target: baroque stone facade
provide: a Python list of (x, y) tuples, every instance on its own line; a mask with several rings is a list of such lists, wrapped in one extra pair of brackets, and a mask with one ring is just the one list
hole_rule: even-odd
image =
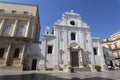
[(22, 4), (14, 3), (0, 2), (0, 69), (8, 69), (13, 70), (11, 69), (18, 70), (22, 70), (25, 65), (25, 60), (27, 52), (26, 51), (28, 45), (34, 42), (34, 43), (39, 41), (39, 30), (40, 30), (39, 26), (39, 22), (38, 7), (36, 5), (32, 5)]
[(94, 67), (95, 65), (99, 65), (101, 66), (103, 71), (107, 70), (106, 69), (106, 66), (105, 61), (103, 55), (102, 41), (100, 38), (92, 37), (91, 38), (91, 33), (90, 28), (84, 21), (83, 23), (81, 16), (73, 11), (72, 9), (70, 12), (67, 12), (63, 13), (62, 18), (56, 22), (55, 23), (53, 27), (53, 33), (50, 32), (50, 28), (48, 25), (45, 31), (45, 34), (42, 35), (42, 40), (41, 49), (42, 49), (41, 53), (42, 59), (40, 59), (38, 65), (40, 70), (46, 69), (47, 70), (60, 70), (69, 71), (69, 68), (72, 67), (73, 69), (77, 71), (82, 70), (88, 70), (95, 71)]

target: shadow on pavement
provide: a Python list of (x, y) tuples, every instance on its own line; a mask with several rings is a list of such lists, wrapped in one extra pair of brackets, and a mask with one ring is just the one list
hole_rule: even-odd
[(95, 77), (82, 79), (75, 77), (70, 78), (72, 77), (69, 78), (61, 78), (56, 76), (52, 76), (47, 74), (37, 74), (33, 73), (35, 74), (29, 74), (15, 75), (8, 75), (0, 76), (0, 80), (115, 80), (113, 79), (103, 78), (99, 77)]

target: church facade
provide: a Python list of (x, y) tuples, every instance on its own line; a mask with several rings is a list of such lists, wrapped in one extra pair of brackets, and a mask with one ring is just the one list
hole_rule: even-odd
[(90, 27), (84, 22), (82, 20), (81, 16), (73, 11), (72, 9), (70, 12), (66, 12), (62, 15), (62, 19), (61, 19), (56, 22), (55, 23), (53, 27), (53, 33), (50, 32), (50, 27), (48, 26), (46, 27), (45, 34), (42, 35), (42, 42), (40, 48), (41, 46), (41, 52), (40, 54), (42, 58), (39, 59), (38, 64), (38, 69), (43, 70), (61, 70), (68, 71), (71, 66), (74, 70), (80, 71), (78, 70), (86, 70), (95, 71), (94, 67), (95, 65), (99, 65), (102, 67), (102, 71), (104, 71), (106, 70), (106, 66), (105, 61), (103, 55), (102, 41), (100, 38), (92, 37), (91, 34)]

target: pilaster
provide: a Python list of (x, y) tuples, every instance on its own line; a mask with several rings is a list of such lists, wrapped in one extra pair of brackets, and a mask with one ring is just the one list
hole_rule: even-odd
[(79, 52), (79, 67), (81, 68), (85, 67), (83, 65), (83, 61), (82, 57), (83, 59), (82, 54), (82, 50), (83, 49), (79, 50), (78, 54)]
[(9, 55), (12, 44), (9, 44), (8, 49), (6, 53), (4, 64), (6, 66), (8, 58), (9, 58)]
[(26, 25), (25, 37), (28, 37), (29, 33), (30, 24), (31, 20), (28, 20), (27, 27)]
[(2, 36), (3, 29), (4, 27), (5, 19), (3, 18), (1, 23), (0, 26), (1, 30), (0, 28), (0, 36)]
[(55, 66), (58, 66), (59, 65), (59, 61), (58, 56), (59, 58), (58, 54), (59, 48), (59, 38), (58, 40), (59, 35), (58, 30), (55, 31), (56, 39), (54, 43), (55, 44), (54, 47), (54, 57), (53, 55), (54, 59), (53, 58), (54, 61), (53, 62)]
[(89, 39), (88, 43), (89, 47), (89, 51), (92, 53), (90, 55), (91, 65), (95, 65), (95, 56), (93, 50), (92, 41), (91, 36), (89, 31), (88, 36), (88, 41)]
[(68, 48), (68, 66), (71, 66), (70, 57), (70, 49), (72, 48)]
[(85, 45), (84, 38), (84, 34), (82, 30), (80, 33), (80, 44), (82, 49), (85, 49)]
[(44, 55), (45, 58), (44, 63), (44, 67), (46, 70), (47, 64), (47, 59), (46, 61), (47, 57), (47, 50), (48, 52), (47, 44), (47, 40), (48, 42), (47, 37), (44, 42), (46, 42), (44, 44), (46, 45), (42, 47), (44, 47), (43, 51), (44, 50), (45, 50)]
[(24, 44), (22, 50), (22, 52), (20, 57), (21, 61), (20, 59), (20, 65), (24, 64), (23, 63), (23, 59), (25, 54), (26, 44)]
[(104, 55), (103, 54), (103, 50), (101, 42), (100, 41), (98, 47), (99, 45), (99, 50), (101, 61), (102, 70), (104, 71), (108, 69), (107, 68), (105, 62)]
[(17, 27), (18, 19), (17, 21), (16, 19), (15, 24), (13, 28), (13, 32), (12, 32), (11, 36), (15, 36), (15, 35), (17, 31)]
[(46, 68), (46, 63), (47, 59), (46, 61), (47, 48), (47, 37), (43, 37), (42, 40), (42, 54), (44, 58), (45, 59), (41, 60), (40, 65), (40, 70), (45, 70)]

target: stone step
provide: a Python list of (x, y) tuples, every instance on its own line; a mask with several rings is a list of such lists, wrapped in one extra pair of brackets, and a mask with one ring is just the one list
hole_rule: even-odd
[(92, 71), (88, 68), (73, 68), (74, 70), (74, 72), (78, 72), (85, 71)]

